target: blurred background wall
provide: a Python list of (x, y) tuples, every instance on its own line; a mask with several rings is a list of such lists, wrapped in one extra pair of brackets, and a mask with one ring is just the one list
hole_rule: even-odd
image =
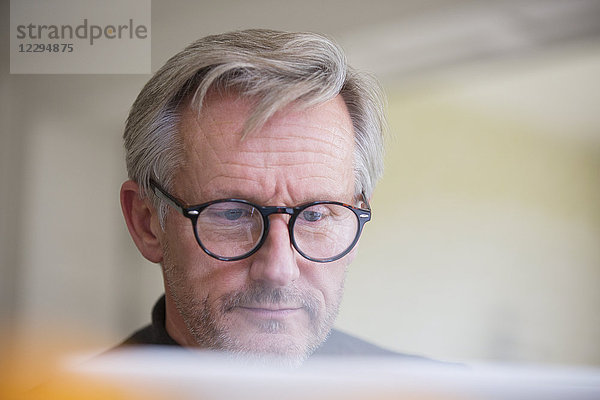
[[(600, 2), (592, 0), (469, 1), (465, 0), (355, 1), (172, 1), (152, 1), (152, 67), (155, 72), (169, 57), (195, 39), (208, 34), (250, 27), (318, 31), (332, 36), (347, 50), (351, 65), (375, 74), (388, 93), (389, 134), (385, 176), (373, 198), (374, 220), (367, 227), (356, 262), (350, 268), (338, 327), (393, 349), (441, 359), (600, 365), (600, 28)], [(43, 344), (50, 332), (80, 332), (98, 349), (108, 348), (150, 320), (150, 307), (163, 291), (159, 267), (146, 262), (135, 249), (121, 216), (117, 193), (125, 175), (121, 135), (128, 109), (149, 75), (8, 75), (8, 3), (3, 6), (0, 169), (0, 317), (3, 330), (18, 329), (20, 339)]]

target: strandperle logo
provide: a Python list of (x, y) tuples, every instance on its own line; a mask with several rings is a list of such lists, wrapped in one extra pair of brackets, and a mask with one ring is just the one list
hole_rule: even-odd
[(151, 0), (10, 0), (10, 74), (148, 74), (151, 70)]
[(108, 40), (123, 39), (146, 39), (148, 36), (148, 28), (142, 24), (135, 24), (133, 19), (129, 19), (126, 24), (115, 24), (97, 25), (88, 23), (88, 19), (83, 19), (82, 24), (76, 26), (70, 25), (42, 25), (31, 23), (27, 25), (17, 25), (16, 30), (16, 39), (30, 39), (38, 41), (49, 40), (82, 39), (87, 39), (90, 45), (94, 45), (94, 41), (106, 39)]

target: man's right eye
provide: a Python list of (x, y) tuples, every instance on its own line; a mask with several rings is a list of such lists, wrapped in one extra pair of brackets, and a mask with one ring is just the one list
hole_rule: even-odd
[(219, 203), (208, 206), (201, 214), (201, 219), (207, 222), (218, 224), (246, 223), (252, 220), (256, 217), (254, 208), (246, 206), (242, 204), (232, 203), (234, 204), (224, 203)]
[(240, 218), (244, 215), (245, 211), (241, 209), (231, 209), (220, 212), (221, 216), (230, 221), (238, 220)]

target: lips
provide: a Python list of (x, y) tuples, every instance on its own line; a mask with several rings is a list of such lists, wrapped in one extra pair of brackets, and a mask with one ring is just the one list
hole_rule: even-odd
[(280, 318), (285, 317), (300, 311), (303, 309), (302, 307), (294, 306), (260, 305), (262, 306), (241, 306), (235, 307), (239, 310), (243, 312), (248, 313), (257, 317), (274, 318)]
[(235, 311), (250, 318), (283, 318), (289, 315), (302, 312), (307, 314), (312, 321), (318, 319), (318, 312), (320, 308), (320, 303), (318, 298), (308, 291), (302, 291), (295, 287), (287, 288), (273, 288), (256, 283), (239, 291), (226, 294), (222, 298), (222, 313), (229, 313)]

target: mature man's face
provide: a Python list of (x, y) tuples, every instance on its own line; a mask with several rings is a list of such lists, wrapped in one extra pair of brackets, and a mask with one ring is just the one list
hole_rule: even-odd
[[(248, 354), (280, 356), (293, 362), (302, 360), (321, 344), (330, 330), (339, 308), (346, 268), (353, 257), (353, 253), (335, 262), (321, 264), (306, 260), (292, 248), (288, 231), (289, 215), (277, 214), (271, 216), (269, 233), (263, 246), (249, 258), (232, 262), (220, 261), (205, 254), (195, 240), (190, 221), (172, 210), (167, 217), (165, 231), (161, 238), (167, 301), (167, 331), (181, 344), (204, 347)], [(354, 143), (352, 123), (344, 102), (339, 96), (326, 103), (304, 111), (282, 110), (264, 126), (243, 139), (240, 134), (250, 110), (250, 102), (233, 95), (218, 95), (214, 93), (207, 98), (200, 117), (189, 111), (184, 114), (181, 129), (185, 150), (185, 163), (177, 174), (172, 193), (188, 204), (197, 204), (217, 199), (232, 198), (245, 199), (259, 205), (294, 206), (317, 200), (334, 200), (354, 204), (353, 149)]]

